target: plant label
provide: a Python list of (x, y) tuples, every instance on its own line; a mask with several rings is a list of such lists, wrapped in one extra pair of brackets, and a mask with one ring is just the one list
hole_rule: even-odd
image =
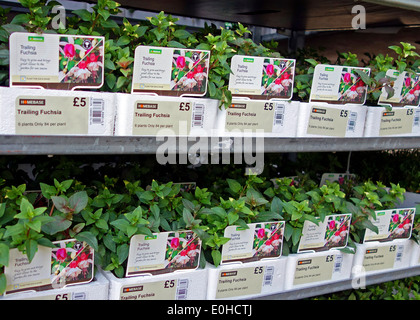
[(383, 210), (375, 211), (376, 220), (371, 216), (369, 217), (369, 221), (378, 228), (378, 233), (375, 232), (367, 228), (365, 232), (364, 242), (379, 241), (390, 241), (396, 239), (408, 239), (411, 237), (416, 209), (414, 208), (406, 208), (404, 209), (395, 209)]
[(231, 106), (226, 111), (226, 126), (225, 124), (226, 131), (245, 130), (252, 130), (254, 131), (258, 129), (263, 130), (266, 132), (280, 132), (284, 127), (284, 122), (286, 110), (286, 104), (278, 101), (255, 101), (237, 100), (233, 99)]
[(355, 175), (354, 174), (344, 173), (324, 173), (321, 178), (321, 181), (319, 185), (320, 187), (326, 184), (327, 180), (328, 181), (331, 183), (336, 182), (340, 184), (342, 184), (347, 180), (355, 179)]
[(230, 73), (229, 82), (229, 88), (233, 96), (241, 96), (258, 99), (271, 99), (273, 98), (286, 100), (290, 100), (293, 94), (293, 90), (295, 67), (295, 59), (274, 58), (251, 56), (236, 55), (232, 57), (231, 64), (232, 73)]
[(90, 282), (93, 278), (94, 264), (94, 250), (84, 242), (72, 239), (70, 240), (59, 241), (53, 242), (56, 248), (49, 248), (42, 246), (38, 246), (38, 250), (30, 264), (26, 255), (15, 249), (10, 250), (9, 266), (5, 267), (5, 273), (7, 281), (7, 285), (5, 294), (27, 291), (40, 291), (66, 287), (64, 286), (86, 283)]
[(236, 262), (241, 262), (241, 263), (259, 260), (269, 258), (280, 258), (282, 251), (283, 239), (285, 224), (283, 220), (278, 222), (265, 222), (249, 224), (247, 229), (237, 226), (229, 226), (225, 228), (224, 237), (231, 239), (228, 242), (222, 246), (222, 259), (221, 264)]
[(358, 115), (358, 112), (344, 108), (343, 109), (337, 108), (327, 107), (323, 105), (317, 106), (312, 105), (310, 110), (309, 119), (306, 131), (307, 134), (312, 134), (326, 136), (341, 137), (345, 137), (347, 133), (351, 131), (354, 132), (356, 127), (356, 123)]
[(408, 106), (415, 107), (419, 106), (420, 100), (420, 74), (410, 73), (406, 71), (402, 72), (395, 70), (391, 69), (386, 72), (386, 76), (392, 83), (391, 88), (395, 91), (392, 97), (388, 98), (388, 92), (385, 86), (382, 89), (382, 91), (377, 104), (386, 105), (390, 105), (395, 107), (399, 107)]
[(188, 297), (188, 293), (189, 279), (166, 279), (168, 280), (149, 282), (143, 283), (136, 285), (122, 286), (120, 294), (120, 300), (184, 300)]
[(200, 102), (195, 102), (191, 100), (187, 100), (183, 99), (182, 101), (158, 101), (139, 100), (135, 102), (134, 108), (132, 132), (133, 135), (151, 135), (155, 136), (162, 135), (188, 135), (193, 128), (199, 129), (203, 128), (205, 119), (205, 104)]
[(264, 291), (264, 287), (270, 287), (271, 285), (274, 272), (274, 266), (258, 266), (256, 267), (240, 268), (232, 270), (223, 270), (219, 271), (216, 293), (216, 299), (221, 299), (238, 296), (253, 295), (262, 293)]
[(396, 261), (401, 261), (404, 250), (404, 245), (392, 244), (388, 246), (381, 246), (374, 248), (366, 249), (364, 256), (363, 263), (363, 267), (365, 272), (371, 271), (387, 269), (392, 269)]
[(390, 111), (386, 111), (382, 112), (380, 121), (379, 136), (399, 135), (410, 134), (415, 132), (420, 131), (420, 108), (394, 108)]
[(367, 86), (358, 72), (363, 72), (368, 77), (370, 73), (370, 68), (358, 68), (333, 65), (326, 65), (320, 64), (315, 67), (310, 97), (310, 102), (324, 102), (336, 104), (365, 104), (367, 93)]
[(339, 214), (333, 215), (326, 216), (323, 222), (317, 217), (318, 224), (308, 220), (305, 220), (298, 248), (298, 252), (315, 252), (324, 251), (332, 249), (338, 249), (346, 247), (348, 239), (351, 220), (351, 214)]
[(28, 135), (39, 134), (54, 134), (58, 135), (69, 134), (80, 134), (85, 135), (89, 133), (94, 134), (102, 134), (105, 132), (104, 115), (104, 100), (90, 97), (81, 94), (75, 97), (65, 96), (17, 96), (15, 103), (15, 133)]
[(313, 257), (301, 259), (297, 259), (296, 264), (293, 285), (298, 285), (321, 281), (327, 281), (332, 279), (333, 273), (341, 271), (343, 257), (341, 253), (335, 253), (324, 256)]
[(99, 88), (103, 85), (104, 79), (104, 37), (76, 35), (44, 34), (26, 33), (16, 32), (11, 34), (9, 41), (10, 53), (10, 76), (10, 86), (52, 89), (71, 90), (86, 88), (90, 89)]
[(126, 273), (126, 277), (137, 276), (143, 274), (154, 274), (169, 273), (178, 270), (193, 270), (197, 268), (200, 261), (201, 241), (193, 231), (178, 231), (176, 232), (168, 232), (154, 233), (153, 236), (141, 235), (135, 235), (131, 238)]
[(138, 46), (135, 50), (132, 89), (132, 93), (154, 93), (165, 96), (204, 96), (207, 91), (208, 77), (210, 57), (210, 51), (161, 47)]

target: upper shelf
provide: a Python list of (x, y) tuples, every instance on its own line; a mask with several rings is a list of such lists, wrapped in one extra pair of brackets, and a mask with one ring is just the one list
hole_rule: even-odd
[[(256, 151), (256, 143), (260, 146), (261, 141), (254, 138), (250, 140), (230, 137), (212, 137), (205, 140), (201, 137), (175, 137), (169, 141), (167, 137), (159, 140), (153, 136), (118, 137), (114, 136), (40, 136), (0, 135), (0, 155), (59, 155), (120, 154), (155, 154), (159, 150), (164, 152), (167, 147), (173, 148), (172, 153), (189, 153), (197, 148), (190, 148), (199, 141), (203, 143), (200, 147), (202, 152), (215, 153), (230, 153), (239, 152), (251, 153)], [(402, 137), (372, 138), (264, 138), (264, 153), (303, 152), (366, 151), (401, 149), (413, 149), (420, 148), (420, 137)], [(208, 149), (202, 150), (206, 144)], [(248, 150), (251, 145), (252, 149)]]
[(367, 28), (382, 27), (420, 26), (420, 13), (414, 9), (420, 10), (420, 5), (411, 0), (394, 1), (390, 0), (364, 0), (360, 1), (348, 0), (291, 0), (275, 1), (237, 0), (197, 0), (187, 2), (183, 0), (162, 0), (152, 1), (120, 0), (118, 2), (125, 8), (157, 12), (163, 11), (176, 15), (212, 20), (231, 22), (238, 22), (251, 25), (298, 31), (309, 30), (341, 30), (352, 29), (352, 19), (356, 16), (352, 13), (352, 9), (356, 4), (365, 6)]

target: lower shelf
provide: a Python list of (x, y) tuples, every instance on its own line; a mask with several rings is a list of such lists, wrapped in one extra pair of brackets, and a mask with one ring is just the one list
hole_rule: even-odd
[[(265, 153), (286, 152), (322, 152), (345, 151), (364, 151), (420, 148), (420, 137), (377, 137), (355, 138), (312, 138), (250, 137), (194, 137), (178, 137), (134, 136), (125, 137), (115, 136), (35, 136), (13, 135), (0, 135), (0, 155), (67, 155), (72, 154), (76, 155), (89, 154), (154, 154), (161, 148), (164, 152), (168, 147), (172, 153), (185, 154), (191, 152), (191, 147), (195, 145), (194, 153), (198, 147), (200, 151), (207, 151), (208, 153), (221, 152), (231, 153), (235, 152), (246, 153), (260, 151)], [(261, 141), (265, 142), (262, 150)]]
[(295, 289), (261, 297), (255, 298), (252, 300), (291, 300), (302, 299), (331, 293), (355, 288), (359, 288), (374, 284), (420, 275), (420, 265), (418, 266), (390, 271), (386, 271), (379, 273), (368, 275), (360, 279), (349, 279), (311, 287), (307, 287), (300, 289)]

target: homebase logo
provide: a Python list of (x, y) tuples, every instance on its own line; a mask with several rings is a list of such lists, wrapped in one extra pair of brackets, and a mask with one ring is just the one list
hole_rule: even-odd
[(224, 136), (219, 136), (216, 130), (207, 131), (201, 128), (193, 128), (189, 136), (186, 129), (187, 125), (187, 121), (179, 121), (179, 133), (171, 129), (163, 129), (159, 130), (155, 140), (158, 142), (164, 142), (158, 146), (156, 153), (156, 159), (159, 164), (190, 164), (194, 165), (203, 164), (231, 164), (231, 155), (233, 155), (233, 164), (246, 164), (245, 174), (250, 175), (258, 175), (262, 173), (264, 168), (264, 130), (233, 130), (229, 132), (225, 132)]

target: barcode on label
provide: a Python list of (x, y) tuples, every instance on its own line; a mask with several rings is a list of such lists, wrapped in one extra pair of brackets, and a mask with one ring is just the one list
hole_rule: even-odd
[(86, 293), (84, 292), (75, 292), (77, 293), (73, 293), (73, 300), (86, 300)]
[(263, 286), (271, 286), (272, 284), (274, 273), (274, 267), (272, 266), (267, 266), (265, 269), (265, 271), (263, 281)]
[(342, 255), (336, 255), (334, 266), (334, 268), (333, 272), (340, 272), (342, 267), (342, 263), (343, 257)]
[(402, 260), (403, 253), (404, 249), (404, 247), (405, 246), (401, 245), (399, 246), (398, 246), (397, 250), (396, 257), (395, 261), (401, 262)]
[(104, 100), (102, 99), (91, 99), (90, 108), (90, 124), (99, 125), (104, 125)]
[(193, 107), (192, 118), (192, 127), (198, 127), (203, 128), (204, 122), (204, 114), (205, 106), (206, 105), (202, 104), (195, 103)]
[(420, 125), (420, 109), (416, 109), (414, 115), (413, 126), (415, 126), (419, 127)]
[(274, 115), (274, 121), (273, 126), (283, 126), (284, 116), (285, 109), (285, 105), (284, 104), (276, 103), (276, 105)]
[(354, 132), (355, 130), (356, 123), (357, 117), (357, 112), (350, 112), (350, 115), (348, 121), (347, 127), (347, 131), (351, 131)]
[(186, 300), (187, 298), (188, 292), (188, 288), (189, 280), (187, 279), (179, 279), (178, 282), (176, 292), (176, 300)]

